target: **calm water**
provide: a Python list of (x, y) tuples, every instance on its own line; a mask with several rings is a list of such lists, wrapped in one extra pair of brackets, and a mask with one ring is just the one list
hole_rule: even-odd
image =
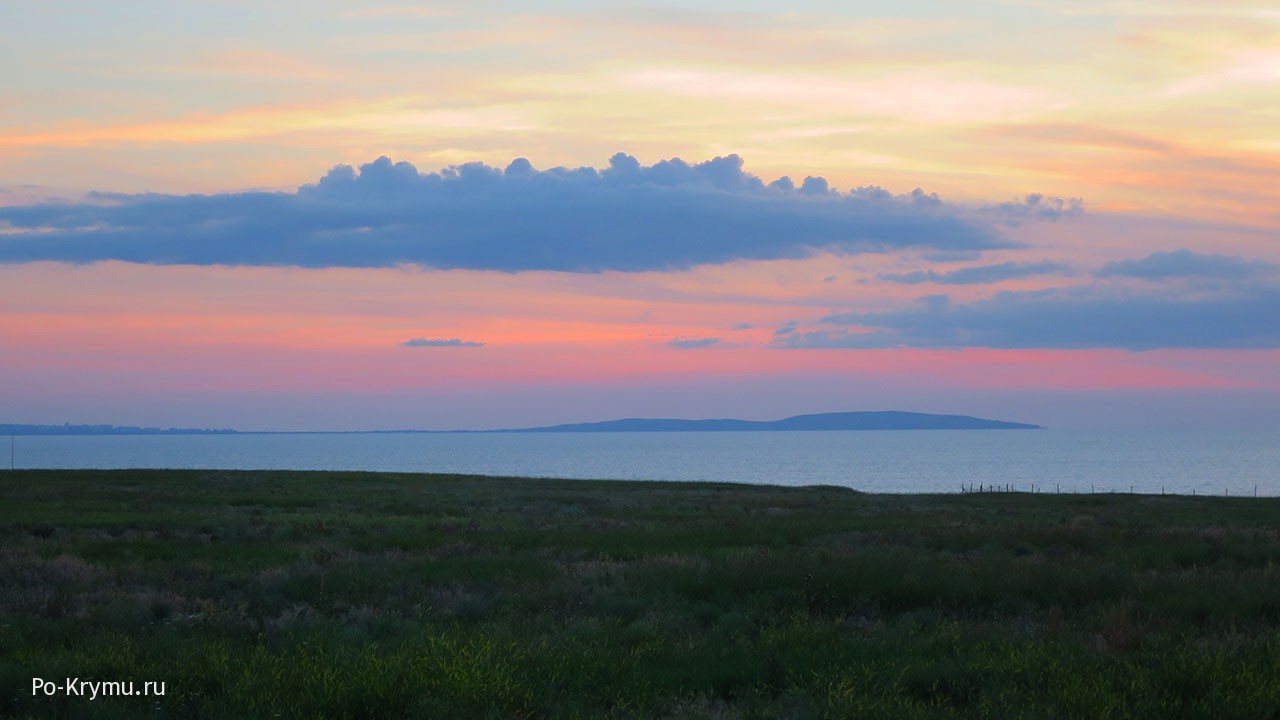
[(1111, 431), (1033, 431), (722, 432), (688, 433), (443, 434), (299, 434), (180, 436), (23, 436), (16, 438), (14, 462), (18, 468), (184, 468), (354, 470), (464, 473), (572, 478), (702, 480), (791, 485), (830, 484), (874, 492), (956, 492), (964, 485), (1013, 485), (1016, 489), (1073, 492), (1162, 492), (1245, 495), (1280, 495), (1280, 437), (1271, 432)]

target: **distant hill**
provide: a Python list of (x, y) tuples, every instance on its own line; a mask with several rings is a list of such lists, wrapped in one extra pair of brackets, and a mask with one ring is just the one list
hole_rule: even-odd
[(802, 415), (774, 421), (752, 421), (729, 419), (686, 420), (680, 419), (624, 419), (600, 422), (568, 424), (529, 428), (501, 430), (494, 432), (687, 432), (710, 431), (758, 431), (907, 430), (1043, 429), (1037, 425), (977, 418), (968, 416), (889, 411), (845, 412)]
[[(1037, 425), (977, 418), (968, 416), (889, 411), (845, 412), (801, 415), (774, 421), (752, 421), (733, 419), (688, 420), (684, 419), (623, 419), (600, 422), (565, 424), (551, 426), (490, 430), (433, 431), (409, 430), (356, 431), (352, 434), (415, 433), (546, 433), (569, 432), (693, 432), (722, 431), (937, 430), (1042, 429)], [(71, 425), (0, 424), (0, 435), (184, 435), (239, 434), (235, 429), (162, 428), (108, 425)], [(292, 433), (256, 432), (251, 434), (293, 434)]]
[(234, 434), (236, 430), (224, 429), (158, 428), (129, 426), (103, 425), (68, 425), (0, 424), (0, 435), (179, 435), (202, 434)]

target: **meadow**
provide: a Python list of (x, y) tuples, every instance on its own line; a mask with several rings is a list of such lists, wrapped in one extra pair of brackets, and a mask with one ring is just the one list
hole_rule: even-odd
[[(1083, 494), (868, 495), (840, 488), (315, 472), (135, 471), (21, 471), (0, 473), (0, 716), (80, 718), (1237, 718), (1280, 718), (1280, 499)], [(32, 679), (165, 682), (164, 696), (98, 697), (32, 691)]]

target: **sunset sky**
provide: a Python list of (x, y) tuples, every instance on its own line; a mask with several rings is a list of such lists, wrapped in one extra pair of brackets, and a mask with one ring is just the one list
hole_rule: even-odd
[(276, 430), (491, 428), (636, 417), (773, 419), (808, 412), (891, 409), (968, 414), (1064, 427), (1280, 425), (1280, 12), (1273, 0), (994, 0), (971, 2), (476, 2), (454, 5), (219, 0), (114, 3), (55, 1), (0, 6), (0, 423), (93, 423)]

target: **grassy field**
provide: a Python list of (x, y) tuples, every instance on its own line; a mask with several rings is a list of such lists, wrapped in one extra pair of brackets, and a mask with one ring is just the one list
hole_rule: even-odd
[[(21, 717), (394, 718), (1279, 718), (1280, 712), (1280, 500), (1109, 495), (866, 495), (843, 489), (338, 473), (156, 471), (20, 471), (0, 474), (0, 715)], [(164, 696), (102, 697), (32, 694), (32, 678), (166, 683)]]

